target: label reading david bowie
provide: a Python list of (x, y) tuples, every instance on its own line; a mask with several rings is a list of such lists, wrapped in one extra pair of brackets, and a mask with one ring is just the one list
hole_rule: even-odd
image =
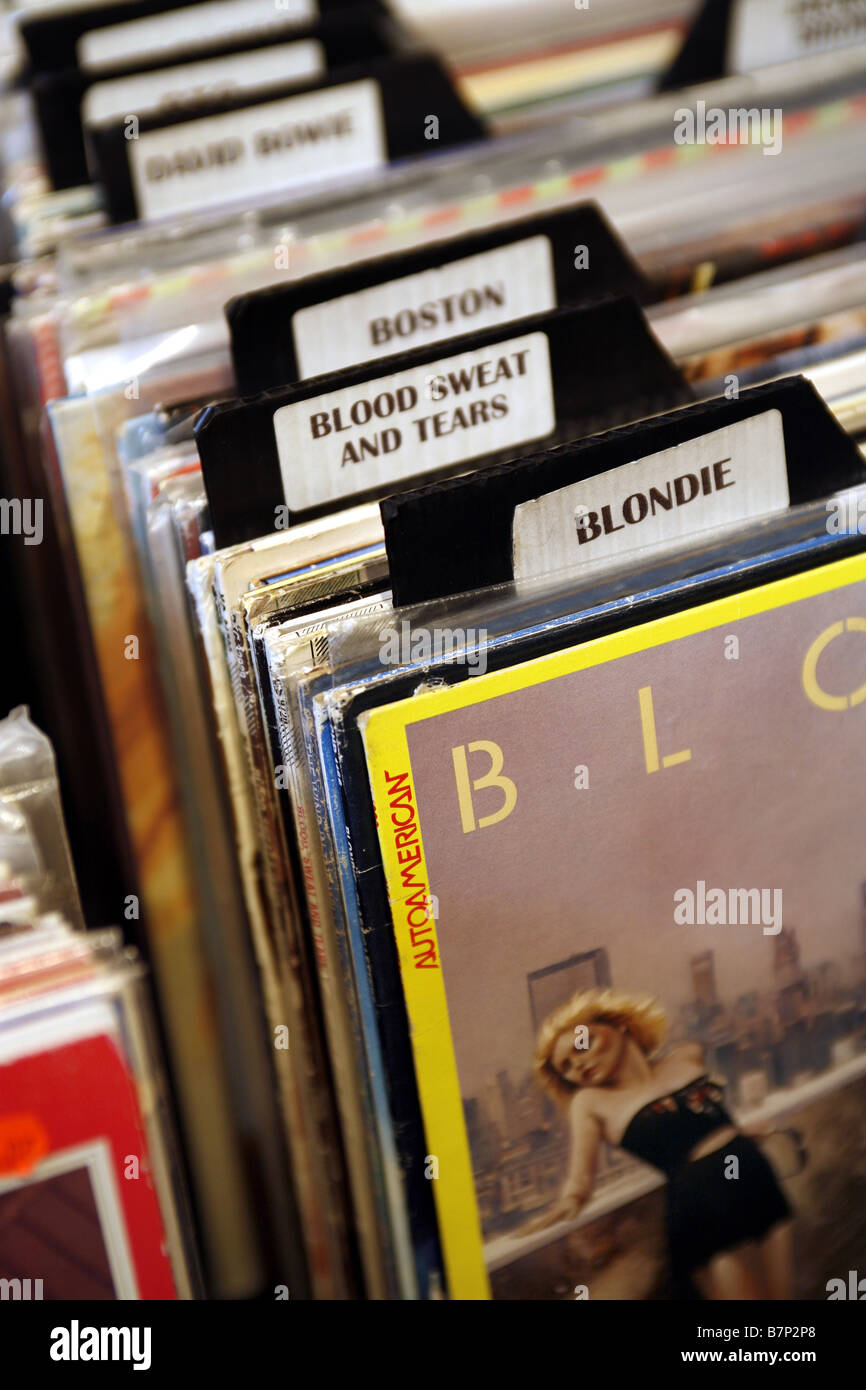
[(515, 579), (527, 579), (616, 557), (637, 550), (660, 550), (673, 547), (684, 537), (782, 510), (788, 506), (789, 496), (782, 415), (776, 408), (516, 506), (513, 525), (513, 566)]
[(375, 81), (366, 79), (153, 130), (128, 143), (131, 173), (140, 217), (151, 217), (196, 210), (246, 196), (282, 191), (325, 177), (330, 179), (371, 170), (387, 160), (379, 87)]
[(440, 469), (547, 436), (556, 427), (547, 335), (538, 331), (280, 408), (274, 414), (274, 428), (286, 502), (291, 510), (300, 511), (407, 478)]
[(380, 285), (299, 310), (293, 317), (292, 329), (301, 377), (310, 377), (344, 367), (551, 309), (557, 305), (550, 238), (538, 235)]

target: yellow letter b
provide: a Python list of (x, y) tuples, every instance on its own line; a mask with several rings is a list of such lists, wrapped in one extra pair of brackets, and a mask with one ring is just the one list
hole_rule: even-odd
[[(513, 780), (506, 776), (501, 775), (504, 759), (501, 748), (494, 741), (480, 740), (468, 744), (468, 753), (485, 752), (490, 759), (490, 768), (483, 776), (470, 780), (466, 745), (460, 745), (452, 748), (452, 753), (463, 832), (467, 833), (502, 821), (513, 811), (517, 800), (517, 789)], [(473, 790), (477, 792), (490, 787), (500, 787), (503, 796), (502, 805), (493, 813), (480, 817), (476, 823), (473, 801)]]

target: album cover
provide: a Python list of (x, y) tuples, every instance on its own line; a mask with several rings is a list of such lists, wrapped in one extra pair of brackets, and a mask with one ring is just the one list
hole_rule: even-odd
[(530, 661), (360, 715), (423, 1113), (425, 1165), (436, 1202), (450, 1295), (459, 1298), (819, 1298), (866, 1255), (859, 1175), (865, 1157), (863, 1020), (866, 997), (863, 726), (866, 692), (866, 560), (855, 554), (615, 631)]
[(28, 1053), (3, 1029), (2, 1096), (3, 1169), (0, 1173), (0, 1267), (7, 1278), (39, 1281), (42, 1299), (172, 1299), (178, 1296), (134, 1082), (112, 1029), (110, 1011), (102, 1005), (107, 1032), (75, 1030), (74, 1020), (55, 1023), (44, 1047)]

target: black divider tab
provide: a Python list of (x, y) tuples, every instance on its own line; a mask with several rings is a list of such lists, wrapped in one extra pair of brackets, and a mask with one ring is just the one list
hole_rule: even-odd
[(682, 46), (673, 62), (660, 81), (659, 91), (675, 90), (719, 79), (725, 75), (728, 39), (734, 0), (706, 0), (691, 25)]
[[(406, 56), (390, 57), (357, 67), (344, 68), (309, 85), (287, 84), (285, 90), (239, 95), (181, 111), (144, 113), (131, 134), (128, 118), (85, 131), (93, 177), (103, 186), (107, 211), (114, 223), (225, 204), (237, 198), (240, 186), (250, 200), (294, 186), (296, 177), (283, 158), (317, 150), (316, 177), (353, 178), (370, 157), (368, 172), (372, 175), (377, 161), (386, 163), (481, 139), (486, 133), (482, 122), (463, 104), (438, 57), (421, 51)], [(309, 181), (296, 183), (299, 198), (311, 191)], [(381, 151), (371, 158), (369, 145), (381, 139)], [(435, 138), (430, 137), (430, 121), (435, 121)], [(256, 108), (266, 107), (258, 121)], [(347, 149), (352, 158), (341, 163)], [(304, 163), (304, 179), (311, 178)]]
[[(778, 409), (782, 417), (790, 505), (808, 502), (864, 481), (863, 463), (858, 447), (842, 429), (813, 386), (803, 377), (793, 377), (742, 392), (738, 400), (714, 399), (528, 457), (508, 467), (492, 466), (469, 475), (389, 497), (381, 505), (395, 605), (404, 606), (508, 582), (513, 578), (512, 541), (515, 507), (525, 503), (764, 413)], [(760, 458), (750, 464), (762, 467)]]
[(692, 397), (680, 374), (652, 334), (639, 307), (626, 298), (607, 298), (588, 306), (558, 309), (252, 397), (208, 407), (197, 422), (196, 435), (217, 545), (223, 546), (251, 539), (273, 529), (472, 468), (536, 453), (543, 444), (563, 443), (606, 427), (685, 403)]
[[(332, 371), (402, 350), (410, 350), (482, 326), (472, 320), (477, 315), (487, 322), (506, 322), (544, 309), (587, 302), (604, 294), (629, 295), (641, 304), (651, 300), (650, 286), (598, 206), (585, 204), (463, 234), (400, 253), (378, 256), (358, 264), (292, 280), (233, 298), (226, 306), (236, 378), (242, 394), (289, 384), (322, 371)], [(487, 254), (513, 248), (508, 258)], [(428, 273), (447, 269), (447, 273), (433, 278)]]
[[(17, 20), (32, 72), (62, 71), (79, 65), (78, 42), (88, 32), (195, 6), (195, 0), (112, 0), (112, 3), (86, 3), (74, 8), (58, 8), (57, 13), (45, 9), (29, 16), (26, 12)], [(357, 0), (316, 0), (311, 6), (298, 6), (298, 29), (334, 14), (345, 14), (355, 8)], [(283, 10), (288, 25), (292, 16), (292, 8), (286, 5)], [(364, 3), (380, 8), (379, 0), (364, 0)], [(205, 31), (207, 11), (203, 10), (201, 29)], [(209, 4), (211, 0), (202, 0), (202, 4)]]
[(669, 91), (702, 86), (732, 75), (790, 62), (862, 42), (864, 14), (859, 0), (797, 0), (780, 7), (768, 4), (766, 0), (704, 0), (675, 59), (659, 81), (659, 90)]
[[(365, 2), (321, 23), (300, 28), (287, 17), (287, 24), (214, 38), (205, 27), (193, 40), (170, 51), (132, 56), (110, 68), (89, 71), (79, 66), (36, 74), (31, 86), (47, 169), (54, 189), (78, 186), (90, 180), (83, 126), (107, 123), (105, 119), (87, 121), (86, 97), (91, 88), (149, 74), (166, 74), (160, 80), (163, 90), (171, 89), (163, 102), (157, 103), (155, 86), (146, 87), (150, 109), (185, 110), (193, 115), (206, 99), (229, 90), (248, 94), (271, 89), (279, 93), (287, 90), (288, 73), (274, 77), (274, 60), (267, 66), (268, 78), (260, 77), (267, 50), (277, 46), (318, 44), (325, 71), (364, 64), (408, 49), (405, 31), (377, 6)], [(192, 64), (213, 63), (213, 74), (197, 70), (194, 85), (186, 92), (181, 72), (175, 81), (171, 74)], [(135, 99), (125, 91), (122, 117), (141, 112)], [(298, 77), (297, 88), (309, 87), (311, 76)], [(204, 91), (206, 83), (213, 83), (213, 93)], [(117, 123), (117, 114), (108, 123)]]

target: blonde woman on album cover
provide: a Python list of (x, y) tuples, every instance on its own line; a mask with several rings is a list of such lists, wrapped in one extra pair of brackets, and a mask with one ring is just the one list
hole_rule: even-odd
[(568, 1173), (558, 1202), (523, 1229), (528, 1232), (576, 1217), (592, 1193), (597, 1152), (602, 1141), (633, 1154), (661, 1171), (667, 1179), (667, 1220), (672, 1271), (676, 1280), (691, 1280), (705, 1299), (782, 1299), (790, 1297), (792, 1260), (792, 1213), (771, 1166), (753, 1138), (739, 1129), (723, 1105), (723, 1090), (707, 1074), (701, 1045), (688, 1041), (657, 1057), (667, 1030), (666, 1015), (656, 1000), (595, 989), (578, 994), (548, 1017), (539, 1029), (534, 1064), (536, 1080), (568, 1114), (571, 1141)]

